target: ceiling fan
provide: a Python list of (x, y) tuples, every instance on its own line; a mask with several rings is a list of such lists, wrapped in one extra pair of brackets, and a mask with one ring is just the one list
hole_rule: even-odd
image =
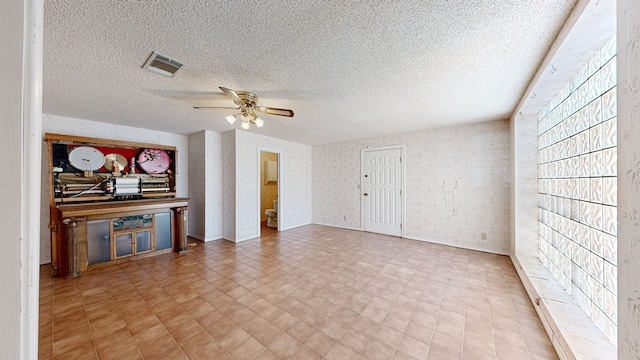
[(222, 92), (232, 99), (237, 106), (233, 107), (212, 107), (198, 106), (193, 108), (203, 110), (239, 110), (238, 114), (225, 116), (225, 119), (232, 125), (234, 124), (238, 115), (242, 122), (240, 127), (245, 130), (250, 128), (250, 124), (254, 124), (257, 127), (261, 127), (264, 125), (264, 121), (257, 116), (256, 112), (271, 115), (290, 117), (294, 116), (293, 110), (287, 109), (269, 107), (257, 105), (258, 96), (254, 93), (242, 90), (237, 91), (224, 87), (219, 87)]

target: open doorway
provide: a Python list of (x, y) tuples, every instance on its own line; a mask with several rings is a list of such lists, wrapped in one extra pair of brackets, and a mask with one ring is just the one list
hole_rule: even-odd
[(266, 151), (260, 151), (260, 178), (259, 182), (260, 196), (260, 235), (263, 236), (271, 232), (277, 232), (279, 227), (278, 215), (279, 211), (278, 196), (278, 182), (279, 155), (278, 153)]

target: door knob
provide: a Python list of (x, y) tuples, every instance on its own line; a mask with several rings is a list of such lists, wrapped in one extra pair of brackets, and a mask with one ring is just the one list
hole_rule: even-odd
[(368, 193), (363, 193), (364, 196), (368, 196)]

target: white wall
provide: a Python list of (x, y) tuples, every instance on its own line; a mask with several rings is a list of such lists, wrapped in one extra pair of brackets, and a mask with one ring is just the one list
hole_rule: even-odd
[(38, 340), (39, 250), (39, 209), (40, 167), (39, 162), (41, 147), (42, 63), (43, 5), (40, 1), (8, 0), (0, 2), (0, 61), (4, 67), (0, 74), (0, 111), (3, 127), (0, 137), (0, 150), (5, 156), (5, 171), (0, 179), (0, 198), (4, 203), (0, 215), (0, 224), (3, 234), (3, 244), (0, 253), (0, 319), (0, 346), (3, 359), (36, 359), (38, 355)]
[(640, 75), (640, 15), (640, 3), (636, 0), (619, 0), (617, 9), (618, 33), (618, 192), (618, 359), (640, 359), (640, 224), (639, 218), (640, 210), (640, 94), (638, 90)]
[(538, 170), (537, 115), (523, 115), (517, 114), (511, 122), (513, 166), (512, 217), (511, 255), (531, 260), (537, 259), (538, 251)]
[[(233, 227), (235, 231), (234, 237), (224, 237), (230, 240), (241, 241), (259, 236), (260, 207), (259, 188), (260, 183), (259, 162), (259, 149), (280, 153), (279, 164), (279, 196), (278, 212), (279, 230), (285, 230), (311, 223), (311, 190), (312, 186), (311, 171), (311, 146), (300, 144), (260, 135), (245, 131), (235, 130), (231, 133), (223, 133), (223, 164), (230, 168), (229, 157), (235, 153), (235, 224), (225, 219), (225, 227)], [(231, 184), (223, 184), (225, 198), (231, 189)], [(232, 210), (224, 206), (225, 213)], [(230, 181), (224, 172), (225, 181)]]
[(189, 194), (189, 235), (204, 241), (216, 240), (222, 238), (222, 155), (221, 134), (209, 131), (202, 131), (189, 136), (189, 176), (188, 180)]
[[(22, 299), (21, 266), (22, 250), (21, 246), (22, 238), (21, 224), (23, 219), (22, 212), (22, 174), (20, 170), (24, 162), (20, 156), (8, 156), (6, 166), (17, 171), (7, 171), (0, 179), (0, 191), (4, 202), (13, 206), (3, 206), (0, 220), (3, 230), (4, 245), (0, 255), (0, 268), (2, 292), (0, 292), (0, 300), (3, 320), (0, 324), (0, 343), (7, 352), (3, 353), (10, 358), (18, 359), (20, 354), (20, 332), (15, 329), (21, 329), (20, 323), (21, 319), (20, 312)], [(7, 44), (8, 51), (3, 50), (0, 59), (10, 67), (0, 73), (3, 86), (0, 87), (0, 102), (3, 118), (3, 124), (7, 125), (2, 133), (0, 148), (4, 154), (21, 154), (22, 146), (22, 77), (23, 73), (22, 40), (22, 29), (24, 17), (22, 9), (18, 11), (17, 7), (24, 4), (21, 0), (0, 4), (0, 29), (9, 31), (0, 31), (3, 47)], [(4, 15), (6, 11), (13, 15)]]
[[(178, 197), (188, 197), (188, 136), (150, 130), (66, 117), (48, 114), (43, 114), (42, 133), (54, 133), (77, 136), (93, 137), (171, 146), (177, 147), (176, 192)], [(49, 215), (48, 203), (49, 199), (47, 171), (47, 153), (43, 150), (42, 165), (42, 187), (41, 204), (40, 259), (41, 264), (51, 262), (50, 234), (48, 229)]]
[(222, 217), (223, 221), (222, 228), (222, 232), (223, 238), (234, 242), (236, 238), (236, 130), (226, 132), (221, 135), (222, 147), (222, 198), (223, 212)]
[(206, 156), (205, 152), (206, 136), (204, 131), (202, 131), (191, 135), (190, 134), (188, 144), (189, 152), (193, 157), (189, 163), (189, 176), (188, 181), (190, 202), (189, 207), (188, 230), (189, 235), (202, 239), (205, 237), (205, 225), (206, 219), (205, 215), (206, 203), (204, 196), (199, 196), (194, 199), (194, 194), (206, 194)]
[[(313, 223), (361, 229), (360, 168), (360, 151), (362, 148), (406, 144), (405, 175), (405, 204), (404, 231), (407, 238), (437, 242), (460, 247), (507, 254), (510, 248), (510, 137), (508, 120), (489, 122), (353, 141), (313, 146)], [(481, 238), (481, 233), (487, 233), (486, 241)]]

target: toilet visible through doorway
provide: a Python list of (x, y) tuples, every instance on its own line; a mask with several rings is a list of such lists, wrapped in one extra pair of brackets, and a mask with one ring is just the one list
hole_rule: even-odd
[(278, 200), (274, 200), (273, 203), (273, 209), (267, 209), (264, 214), (268, 217), (267, 222), (267, 226), (277, 228), (277, 212)]

